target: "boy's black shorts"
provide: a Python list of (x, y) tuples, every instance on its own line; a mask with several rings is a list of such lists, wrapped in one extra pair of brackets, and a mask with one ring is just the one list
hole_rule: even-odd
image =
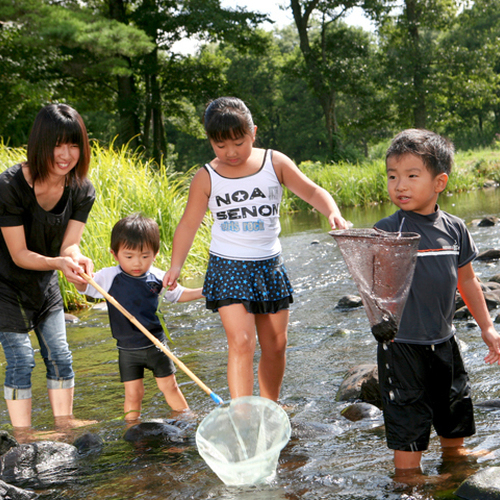
[(131, 350), (119, 349), (119, 366), (121, 382), (125, 382), (144, 378), (144, 369), (146, 368), (152, 371), (156, 378), (161, 378), (169, 376), (176, 372), (175, 366), (168, 356), (154, 345), (148, 348)]
[(378, 359), (379, 381), (382, 397), (387, 444), (390, 449), (404, 451), (422, 451), (427, 449), (432, 425), (439, 436), (446, 438), (459, 438), (474, 435), (475, 428), (470, 384), (456, 340), (453, 336), (449, 341), (431, 346), (391, 342), (385, 345), (378, 343)]

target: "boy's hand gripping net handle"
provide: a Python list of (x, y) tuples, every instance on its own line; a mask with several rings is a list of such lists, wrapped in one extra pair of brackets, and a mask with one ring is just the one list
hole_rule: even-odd
[(85, 273), (81, 272), (81, 276), (92, 286), (110, 303), (115, 307), (132, 323), (145, 335), (160, 349), (174, 362), (178, 365), (181, 370), (189, 377), (218, 404), (222, 404), (225, 402), (217, 395), (205, 384), (181, 361), (163, 344), (153, 335), (130, 313), (117, 301), (101, 287), (89, 276)]

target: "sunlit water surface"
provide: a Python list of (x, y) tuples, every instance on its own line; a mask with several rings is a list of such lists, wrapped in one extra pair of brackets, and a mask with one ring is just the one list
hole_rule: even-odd
[[(500, 411), (476, 409), (477, 434), (466, 442), (474, 450), (487, 449), (491, 452), (478, 460), (470, 460), (450, 466), (442, 461), (436, 436), (432, 437), (430, 448), (423, 458), (424, 483), (411, 487), (394, 480), (392, 454), (387, 448), (381, 421), (349, 422), (339, 414), (349, 403), (336, 401), (337, 390), (348, 369), (362, 363), (375, 363), (376, 344), (362, 308), (345, 312), (335, 306), (342, 295), (358, 293), (325, 222), (312, 214), (283, 218), (283, 254), (295, 292), (290, 318), (287, 368), (280, 399), (292, 422), (293, 437), (282, 453), (275, 479), (268, 485), (245, 488), (226, 487), (208, 467), (198, 453), (194, 444), (140, 449), (122, 439), (126, 426), (122, 419), (123, 391), (118, 375), (117, 352), (109, 332), (107, 313), (91, 310), (79, 314), (79, 323), (68, 326), (68, 336), (73, 352), (77, 378), (74, 412), (77, 418), (98, 420), (96, 424), (61, 437), (69, 442), (86, 430), (101, 436), (105, 443), (101, 453), (90, 457), (76, 477), (65, 483), (38, 491), (41, 498), (54, 499), (240, 499), (244, 500), (313, 499), (339, 499), (346, 500), (455, 498), (452, 493), (466, 477), (484, 467), (500, 465)], [(229, 399), (226, 377), (227, 354), (225, 337), (218, 315), (206, 311), (202, 302), (163, 306), (174, 342), (171, 349), (199, 378), (224, 399)], [(500, 226), (481, 228), (471, 224), (472, 220), (488, 215), (500, 215), (500, 191), (492, 190), (442, 198), (441, 207), (465, 219), (480, 250), (500, 247)], [(466, 322), (456, 322), (458, 336), (463, 342), (465, 360), (472, 382), (475, 401), (500, 398), (499, 367), (486, 366), (482, 360), (486, 353), (478, 327)], [(43, 363), (40, 358), (34, 374), (33, 425), (39, 431), (53, 431), (54, 427), (46, 394)], [(198, 422), (214, 408), (212, 400), (182, 373), (178, 371), (178, 380)], [(173, 417), (157, 388), (152, 377), (148, 372), (143, 410), (143, 421)], [(358, 227), (367, 227), (395, 210), (390, 206), (377, 206), (346, 211), (344, 215)], [(473, 266), (483, 281), (500, 272), (498, 264), (477, 262)], [(11, 430), (4, 402), (0, 405), (0, 428)], [(187, 284), (197, 287), (201, 279)], [(2, 356), (2, 372), (6, 364)]]

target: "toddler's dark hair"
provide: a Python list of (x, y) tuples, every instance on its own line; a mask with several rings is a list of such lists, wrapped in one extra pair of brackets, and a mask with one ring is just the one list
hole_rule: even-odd
[(454, 160), (454, 147), (452, 143), (443, 137), (433, 132), (423, 129), (407, 129), (395, 136), (390, 145), (386, 153), (386, 162), (389, 157), (399, 157), (406, 154), (412, 154), (420, 157), (428, 170), (432, 173), (434, 177), (442, 173), (450, 174), (451, 172)]
[(204, 121), (205, 130), (208, 138), (216, 142), (231, 139), (238, 139), (247, 134), (253, 134), (254, 129), (254, 125), (251, 113), (246, 105), (241, 99), (234, 97), (220, 97), (210, 102), (205, 110)]
[(111, 248), (116, 255), (121, 248), (136, 249), (142, 250), (146, 248), (151, 249), (155, 254), (158, 253), (160, 246), (160, 236), (158, 224), (153, 219), (145, 217), (139, 213), (134, 213), (118, 221), (113, 227), (111, 235)]

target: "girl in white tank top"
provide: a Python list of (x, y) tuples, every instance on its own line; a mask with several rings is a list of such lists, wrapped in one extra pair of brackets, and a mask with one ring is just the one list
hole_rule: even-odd
[(260, 396), (277, 401), (285, 371), (289, 304), (293, 302), (292, 289), (281, 260), (279, 209), (283, 185), (327, 217), (332, 228), (345, 229), (346, 224), (335, 202), (329, 193), (306, 177), (288, 157), (281, 153), (253, 147), (257, 128), (246, 105), (239, 98), (221, 97), (211, 102), (206, 109), (204, 121), (206, 132), (216, 157), (196, 173), (192, 181), (187, 204), (173, 238), (171, 266), (162, 282), (165, 287), (172, 287), (178, 278), (196, 233), (209, 207), (214, 219), (209, 261), (203, 292), (209, 309), (219, 312), (228, 342), (228, 368), (227, 375), (231, 398), (252, 395), (254, 386), (253, 365), (257, 334), (261, 349), (258, 376)]

